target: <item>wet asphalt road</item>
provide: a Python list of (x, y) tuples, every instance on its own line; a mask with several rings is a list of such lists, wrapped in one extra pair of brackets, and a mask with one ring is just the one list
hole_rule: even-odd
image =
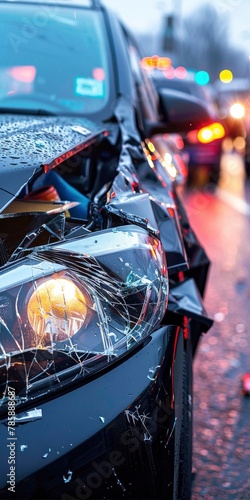
[(229, 155), (223, 159), (221, 178), (218, 189), (214, 192), (210, 185), (203, 188), (190, 188), (185, 194), (190, 219), (198, 237), (205, 247), (212, 262), (206, 294), (205, 303), (207, 311), (214, 320), (214, 324), (210, 331), (202, 337), (194, 364), (194, 441), (193, 464), (194, 471), (193, 492), (193, 500), (203, 499), (250, 499), (250, 397), (244, 397), (241, 392), (241, 378), (243, 374), (250, 371), (250, 182), (245, 183), (243, 166), (240, 158)]

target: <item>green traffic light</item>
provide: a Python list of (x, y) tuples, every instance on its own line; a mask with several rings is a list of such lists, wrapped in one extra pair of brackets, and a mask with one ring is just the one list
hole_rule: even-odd
[(210, 80), (210, 76), (209, 76), (208, 72), (204, 71), (200, 71), (195, 74), (195, 82), (199, 85), (204, 85), (208, 84)]

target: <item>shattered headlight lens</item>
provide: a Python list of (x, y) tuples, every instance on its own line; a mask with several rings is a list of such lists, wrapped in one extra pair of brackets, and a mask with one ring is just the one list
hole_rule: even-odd
[(15, 389), (16, 405), (66, 386), (84, 376), (88, 376), (115, 361), (148, 335), (159, 325), (166, 311), (168, 295), (168, 282), (164, 252), (160, 241), (142, 229), (136, 228), (131, 232), (119, 227), (115, 236), (110, 229), (95, 235), (41, 248), (29, 256), (6, 266), (0, 271), (0, 379), (1, 397), (0, 406), (7, 402), (8, 387)]

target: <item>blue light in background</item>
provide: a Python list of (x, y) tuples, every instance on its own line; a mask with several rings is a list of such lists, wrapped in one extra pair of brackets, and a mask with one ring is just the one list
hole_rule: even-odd
[(204, 85), (208, 84), (210, 80), (210, 76), (209, 76), (208, 72), (204, 71), (198, 71), (195, 75), (195, 82), (200, 85)]

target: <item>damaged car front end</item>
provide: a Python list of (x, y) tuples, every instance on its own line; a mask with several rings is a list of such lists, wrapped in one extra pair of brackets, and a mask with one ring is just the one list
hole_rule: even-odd
[[(89, 123), (76, 121), (86, 132), (86, 137), (81, 138), (82, 129), (73, 130), (74, 147), (54, 158), (43, 156), (32, 177), (26, 169), (27, 181), (17, 196), (5, 203), (0, 218), (1, 256), (1, 349), (2, 439), (9, 439), (11, 431), (18, 440), (16, 452), (17, 489), (27, 498), (57, 498), (77, 487), (85, 499), (90, 491), (93, 498), (102, 498), (103, 492), (110, 489), (110, 498), (117, 498), (123, 491), (132, 498), (139, 489), (142, 495), (142, 455), (147, 479), (145, 498), (160, 498), (167, 482), (156, 478), (169, 470), (169, 485), (166, 494), (180, 483), (178, 474), (175, 485), (171, 477), (180, 458), (174, 442), (181, 436), (182, 404), (174, 399), (183, 395), (181, 367), (186, 343), (191, 341), (190, 320), (198, 326), (198, 335), (209, 327), (210, 323), (202, 309), (202, 302), (189, 265), (182, 232), (190, 233), (187, 227), (181, 227), (169, 177), (167, 187), (153, 196), (152, 179), (148, 181), (145, 172), (151, 168), (143, 150), (133, 158), (133, 143), (124, 144), (118, 159), (112, 149), (107, 131), (89, 131)], [(39, 193), (40, 199), (54, 178), (54, 185), (60, 191), (59, 178), (66, 186), (64, 171), (71, 175), (78, 163), (88, 163), (93, 154), (100, 171), (100, 178), (106, 181), (92, 197), (82, 195), (82, 203), (71, 200), (56, 201), (32, 200), (32, 193)], [(21, 150), (14, 166), (6, 162), (4, 176), (10, 180), (9, 190), (22, 164)], [(108, 151), (113, 163), (113, 180), (103, 174), (107, 164), (97, 157)], [(9, 390), (15, 393), (15, 421), (8, 419)], [(1, 459), (7, 471), (2, 472), (3, 488), (10, 467), (8, 457), (9, 449), (6, 445)], [(39, 141), (50, 135), (50, 126), (47, 122), (44, 137), (39, 123)], [(152, 483), (154, 472), (149, 472), (152, 461), (160, 467)], [(64, 480), (71, 470), (74, 478), (68, 483)], [(142, 189), (139, 172), (149, 190)], [(92, 466), (93, 462), (103, 471), (104, 477)], [(196, 263), (206, 267), (208, 263), (199, 258)], [(152, 169), (157, 184), (160, 175)], [(75, 188), (69, 185), (68, 198)], [(3, 181), (6, 197), (10, 196)], [(28, 129), (22, 132), (24, 142)], [(36, 136), (32, 118), (32, 134)], [(71, 216), (76, 207), (79, 212)]]
[[(154, 148), (152, 132), (168, 125), (160, 123), (157, 107), (144, 115), (141, 106), (145, 83), (133, 87), (129, 56), (135, 58), (134, 42), (110, 13), (94, 2), (82, 7), (67, 7), (74, 20), (76, 10), (87, 16), (103, 16), (111, 40), (121, 33), (113, 52), (113, 60), (117, 65), (117, 91), (106, 110), (110, 99), (103, 97), (102, 72), (94, 72), (96, 81), (76, 78), (77, 100), (86, 100), (86, 113), (60, 113), (50, 117), (50, 107), (56, 108), (55, 99), (50, 96), (48, 109), (38, 111), (36, 106), (24, 110), (26, 104), (39, 97), (21, 86), (12, 101), (11, 92), (1, 104), (0, 157), (0, 374), (1, 394), (0, 413), (1, 453), (0, 498), (12, 498), (14, 492), (19, 499), (126, 498), (191, 498), (192, 434), (192, 359), (202, 332), (206, 332), (211, 325), (202, 302), (210, 262), (191, 228), (176, 186), (177, 170), (173, 163), (166, 163)], [(6, 71), (16, 89), (27, 71), (27, 60), (21, 67)], [(105, 101), (98, 112), (99, 100), (92, 114), (87, 107), (96, 94)], [(183, 115), (168, 121), (169, 127), (185, 120)], [(15, 3), (2, 2), (4, 12)], [(127, 83), (121, 78), (126, 64)], [(123, 58), (122, 70), (117, 61)], [(69, 108), (73, 102), (64, 100)]]

